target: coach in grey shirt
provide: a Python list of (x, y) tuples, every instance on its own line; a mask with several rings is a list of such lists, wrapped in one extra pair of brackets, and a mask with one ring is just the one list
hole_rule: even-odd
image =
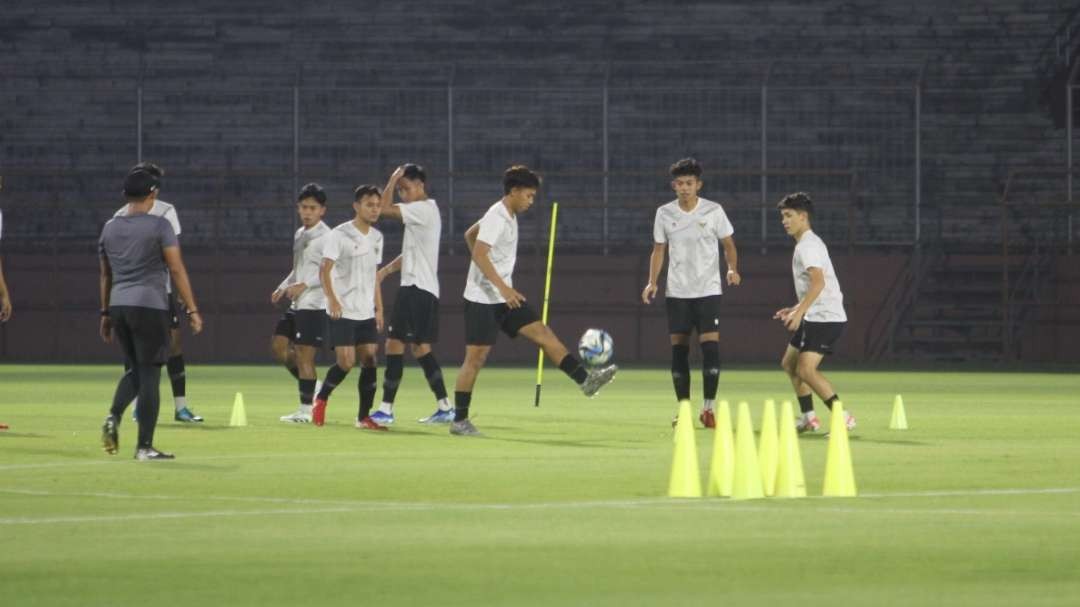
[(167, 219), (148, 214), (154, 203), (160, 184), (160, 177), (138, 166), (125, 177), (124, 192), (128, 205), (128, 215), (113, 218), (106, 223), (99, 241), (100, 262), (101, 336), (105, 343), (120, 342), (127, 369), (117, 387), (110, 412), (102, 428), (102, 441), (106, 453), (115, 454), (118, 448), (118, 427), (128, 404), (137, 396), (138, 440), (135, 455), (136, 460), (174, 459), (173, 455), (154, 449), (153, 440), (160, 404), (159, 387), (161, 366), (166, 362), (169, 340), (169, 306), (167, 288), (170, 273), (180, 297), (185, 304), (193, 334), (201, 333), (202, 321), (181, 256), (176, 234)]

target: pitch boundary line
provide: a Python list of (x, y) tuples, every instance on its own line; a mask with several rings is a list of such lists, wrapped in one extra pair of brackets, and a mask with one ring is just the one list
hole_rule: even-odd
[[(81, 497), (132, 500), (180, 501), (187, 500), (288, 504), (294, 506), (306, 506), (304, 513), (345, 513), (393, 510), (424, 511), (447, 510), (482, 511), (545, 510), (585, 508), (665, 508), (744, 512), (776, 512), (776, 504), (796, 504), (800, 500), (777, 500), (761, 506), (724, 500), (674, 500), (667, 498), (652, 498), (563, 502), (511, 503), (476, 503), (390, 502), (231, 496), (189, 496), (145, 495), (99, 492), (58, 492), (24, 489), (0, 488), (0, 494), (49, 497)], [(126, 522), (134, 520), (160, 520), (221, 517), (296, 515), (296, 508), (282, 509), (222, 510), (184, 512), (130, 513), (103, 515), (25, 517), (0, 517), (0, 525), (46, 525), (50, 524)], [(1080, 513), (1068, 512), (962, 509), (864, 508), (819, 505), (809, 509), (813, 511), (854, 514), (903, 514), (922, 515), (1079, 517)], [(1041, 489), (1012, 489), (863, 495), (869, 499), (896, 497), (950, 497), (961, 496), (1079, 494), (1080, 488), (1045, 488)], [(816, 497), (806, 498), (820, 503), (829, 498)]]

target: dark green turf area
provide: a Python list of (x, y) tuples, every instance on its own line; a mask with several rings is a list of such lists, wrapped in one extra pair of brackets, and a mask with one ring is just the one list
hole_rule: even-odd
[[(208, 422), (197, 427), (173, 423), (168, 384), (156, 444), (178, 455), (174, 462), (132, 462), (135, 425), (124, 420), (119, 456), (102, 454), (98, 431), (118, 375), (113, 367), (0, 365), (0, 421), (12, 427), (0, 433), (0, 582), (4, 605), (149, 605), (714, 605), (1078, 605), (1080, 593), (1080, 375), (846, 371), (829, 375), (860, 425), (850, 439), (860, 498), (741, 501), (664, 499), (672, 449), (670, 378), (665, 370), (627, 369), (596, 400), (585, 400), (561, 373), (548, 369), (542, 408), (533, 408), (534, 371), (496, 368), (483, 372), (473, 403), (474, 421), (487, 438), (462, 439), (414, 422), (434, 407), (419, 369), (407, 367), (393, 431), (376, 435), (355, 430), (355, 371), (332, 400), (326, 427), (291, 426), (276, 420), (295, 409), (295, 383), (280, 368), (194, 365), (188, 369), (189, 402)], [(721, 382), (722, 398), (749, 401), (758, 422), (764, 398), (789, 399), (784, 374), (772, 369), (726, 371)], [(826, 440), (812, 435), (799, 440), (810, 494), (820, 496)], [(911, 430), (887, 430), (893, 396), (904, 396)], [(244, 394), (250, 427), (227, 428), (234, 393)], [(710, 435), (698, 429), (702, 471), (708, 470)]]

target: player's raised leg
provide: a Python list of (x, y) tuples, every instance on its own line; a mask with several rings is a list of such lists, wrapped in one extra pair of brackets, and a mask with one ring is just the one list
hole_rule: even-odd
[(616, 365), (609, 365), (591, 370), (587, 370), (578, 358), (572, 355), (551, 329), (540, 321), (536, 320), (517, 329), (517, 333), (529, 340), (541, 348), (549, 359), (556, 364), (569, 378), (575, 382), (586, 396), (591, 397), (595, 396), (601, 388), (612, 381), (618, 369)]

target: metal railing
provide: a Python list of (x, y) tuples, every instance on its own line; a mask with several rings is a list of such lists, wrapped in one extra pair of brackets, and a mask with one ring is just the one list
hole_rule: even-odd
[[(78, 187), (35, 194), (34, 188), (13, 188), (5, 197), (16, 205), (110, 199), (122, 170), (139, 159), (153, 160), (166, 168), (166, 186), (180, 205), (224, 205), (230, 196), (286, 205), (303, 181), (326, 180), (339, 200), (358, 182), (380, 182), (397, 163), (414, 160), (427, 166), (434, 196), (445, 205), (451, 255), (461, 250), (456, 237), (470, 221), (468, 206), (486, 204), (500, 195), (499, 174), (509, 163), (527, 163), (548, 177), (542, 197), (588, 210), (567, 224), (596, 226), (569, 240), (607, 255), (627, 242), (626, 223), (643, 223), (640, 209), (672, 198), (665, 169), (676, 158), (693, 154), (706, 166), (705, 196), (756, 210), (756, 221), (743, 218), (763, 247), (783, 238), (768, 220), (771, 204), (786, 192), (801, 188), (828, 199), (838, 189), (813, 171), (857, 173), (855, 241), (909, 246), (920, 240), (921, 170), (921, 78), (910, 65), (808, 69), (798, 64), (694, 64), (682, 84), (672, 87), (669, 74), (682, 71), (680, 65), (647, 66), (617, 63), (558, 66), (494, 64), (484, 66), (420, 65), (396, 68), (427, 75), (409, 88), (386, 76), (356, 76), (354, 85), (338, 73), (361, 72), (365, 66), (280, 66), (287, 78), (261, 80), (231, 71), (221, 79), (153, 66), (132, 67), (128, 77), (118, 67), (101, 86), (56, 67), (60, 77), (42, 76), (32, 82), (12, 77), (5, 93), (15, 127), (4, 135), (9, 157), (0, 159), (0, 172), (14, 179), (20, 171), (59, 165), (53, 184), (59, 187), (65, 177), (100, 172)], [(483, 72), (512, 71), (511, 84), (497, 84)], [(62, 234), (71, 215), (60, 212), (56, 232)], [(22, 236), (15, 226), (8, 235), (17, 247)], [(522, 71), (539, 71), (543, 77), (521, 78)], [(32, 98), (35, 111), (20, 115)], [(253, 185), (231, 179), (262, 179)], [(59, 103), (68, 113), (49, 111)], [(744, 241), (751, 233), (737, 225)]]
[[(1021, 184), (1028, 181), (1045, 185), (1048, 177), (1058, 177), (1071, 184), (1072, 176), (1080, 167), (1026, 167), (1009, 169), (999, 204), (1000, 218), (1002, 280), (1001, 288), (1002, 352), (1007, 357), (1012, 353), (1020, 331), (1018, 320), (1024, 306), (1038, 305), (1038, 292), (1043, 286), (1036, 270), (1047, 266), (1045, 256), (1063, 253), (1072, 256), (1074, 239), (1071, 218), (1080, 209), (1080, 205), (1071, 200), (1071, 191), (1068, 199), (1062, 200), (1060, 196), (1018, 193)], [(1018, 275), (1011, 274), (1011, 266), (1018, 255), (1023, 264)], [(1012, 234), (1016, 227), (1024, 231), (1023, 238), (1018, 241)], [(1048, 217), (1044, 215), (1048, 209), (1052, 214)], [(1024, 211), (1023, 215), (1017, 214), (1017, 210)]]

